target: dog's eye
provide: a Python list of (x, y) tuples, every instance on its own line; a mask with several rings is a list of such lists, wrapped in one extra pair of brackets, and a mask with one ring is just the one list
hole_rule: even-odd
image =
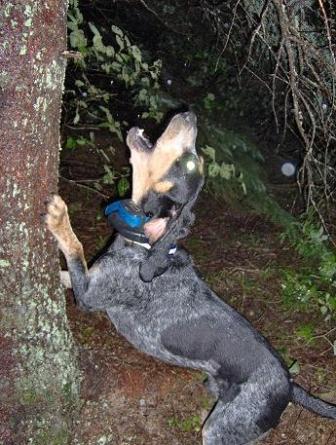
[(192, 160), (188, 160), (190, 161), (187, 161), (186, 165), (186, 169), (191, 172), (195, 170), (196, 166), (196, 163)]
[(187, 153), (182, 156), (178, 161), (185, 173), (190, 174), (194, 173), (197, 170), (198, 166), (198, 160), (196, 156), (190, 153)]

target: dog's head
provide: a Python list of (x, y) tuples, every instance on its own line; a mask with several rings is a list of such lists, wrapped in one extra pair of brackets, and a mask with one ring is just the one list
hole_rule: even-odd
[(147, 261), (143, 263), (140, 272), (143, 281), (151, 281), (153, 277), (162, 274), (169, 266), (168, 250), (170, 246), (178, 239), (186, 236), (188, 227), (193, 221), (193, 215), (191, 209), (203, 184), (203, 160), (197, 156), (195, 144), (197, 134), (196, 117), (192, 112), (176, 114), (172, 119), (164, 132), (153, 146), (138, 128), (133, 128), (128, 132), (127, 143), (131, 151), (130, 161), (133, 169), (133, 186), (132, 199), (151, 219), (144, 225), (144, 231), (152, 247), (149, 253)]

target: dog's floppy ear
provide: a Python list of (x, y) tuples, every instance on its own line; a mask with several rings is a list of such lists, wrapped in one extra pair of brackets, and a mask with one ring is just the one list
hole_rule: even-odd
[(133, 168), (132, 169), (132, 198), (135, 203), (138, 204), (141, 198), (148, 188), (149, 170), (148, 164), (153, 145), (145, 136), (143, 130), (133, 126), (129, 131), (127, 137), (126, 142), (131, 151), (130, 162)]
[(201, 180), (198, 189), (193, 198), (183, 205), (181, 207), (178, 211), (176, 217), (171, 219), (168, 224), (166, 233), (156, 242), (148, 252), (147, 258), (141, 263), (139, 273), (142, 280), (146, 282), (150, 282), (156, 277), (164, 273), (169, 267), (174, 257), (173, 255), (169, 255), (169, 251), (175, 244), (178, 239), (181, 239), (187, 236), (189, 227), (193, 224), (195, 218), (191, 210), (197, 198), (199, 192), (203, 184)]

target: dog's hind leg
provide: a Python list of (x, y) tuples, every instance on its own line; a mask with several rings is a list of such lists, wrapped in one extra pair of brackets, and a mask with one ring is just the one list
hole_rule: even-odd
[(253, 444), (262, 434), (262, 432), (258, 426), (254, 423), (250, 417), (246, 417), (246, 413), (241, 411), (239, 406), (234, 402), (225, 403), (220, 400), (218, 401), (207, 419), (202, 430), (203, 445), (242, 445)]
[(210, 394), (217, 399), (219, 398), (220, 390), (215, 378), (210, 374), (208, 374), (206, 378), (203, 383), (203, 384)]
[(203, 435), (203, 445), (251, 445), (259, 442), (266, 432), (277, 425), (282, 412), (287, 405), (289, 397), (288, 390), (288, 386), (286, 380), (277, 375), (274, 379), (250, 382), (245, 383), (240, 386), (240, 390), (234, 399), (230, 401), (224, 400), (220, 397), (217, 403), (205, 422), (202, 433)]
[(85, 303), (81, 301), (81, 298), (85, 293), (88, 287), (89, 279), (87, 266), (82, 245), (74, 233), (71, 226), (66, 204), (64, 202), (60, 196), (54, 194), (47, 206), (46, 224), (48, 228), (57, 240), (59, 248), (63, 253), (66, 259), (72, 287), (77, 300), (77, 301), (85, 306)]

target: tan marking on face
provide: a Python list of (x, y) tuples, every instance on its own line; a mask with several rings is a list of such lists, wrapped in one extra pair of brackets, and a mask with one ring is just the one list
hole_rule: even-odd
[(132, 200), (138, 205), (141, 199), (150, 190), (154, 190), (160, 193), (166, 193), (173, 185), (170, 181), (161, 181), (161, 180), (169, 170), (176, 160), (182, 155), (183, 151), (175, 148), (171, 147), (170, 151), (155, 148), (153, 152), (149, 153), (139, 152), (132, 152), (130, 161), (132, 165), (133, 172), (132, 179), (133, 183), (132, 194)]
[(162, 182), (155, 183), (153, 186), (153, 190), (158, 193), (166, 193), (173, 188), (174, 184), (170, 181), (160, 181)]
[(132, 150), (131, 155), (130, 162), (132, 166), (132, 199), (135, 204), (140, 204), (141, 199), (150, 187), (149, 161), (151, 154), (143, 152)]
[(141, 199), (150, 190), (154, 190), (155, 185), (162, 180), (176, 160), (184, 153), (186, 147), (190, 147), (194, 146), (197, 132), (195, 128), (189, 123), (185, 121), (181, 115), (175, 115), (164, 132), (158, 140), (153, 150), (149, 152), (143, 152), (135, 149), (129, 144), (131, 151), (131, 157), (130, 161), (133, 168), (133, 182), (132, 199), (136, 204), (140, 203)]
[(171, 167), (176, 161), (183, 153), (183, 149), (173, 146), (169, 149), (171, 150), (165, 148), (163, 151), (159, 149), (154, 151), (149, 164), (150, 169), (151, 181), (152, 185), (155, 183), (160, 181), (168, 172)]
[(203, 177), (204, 173), (204, 158), (200, 156), (199, 159), (199, 165), (198, 163), (199, 168), (199, 172)]

